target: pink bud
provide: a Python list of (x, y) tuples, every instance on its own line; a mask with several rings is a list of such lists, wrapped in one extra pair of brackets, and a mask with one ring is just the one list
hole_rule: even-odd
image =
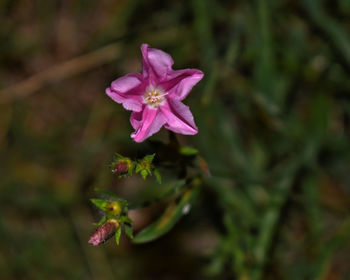
[(113, 236), (113, 235), (115, 231), (119, 226), (119, 223), (115, 220), (111, 219), (113, 220), (108, 220), (108, 221), (97, 228), (95, 232), (90, 238), (88, 242), (89, 243), (95, 246), (96, 246), (106, 241)]
[(129, 166), (128, 162), (122, 161), (120, 161), (116, 163), (112, 171), (114, 173), (119, 174), (117, 175), (122, 175), (128, 172), (129, 168)]

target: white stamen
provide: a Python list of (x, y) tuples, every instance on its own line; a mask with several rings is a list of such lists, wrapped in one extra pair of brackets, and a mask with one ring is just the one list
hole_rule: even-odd
[(169, 93), (164, 93), (164, 92), (161, 88), (157, 88), (153, 86), (149, 86), (146, 90), (144, 96), (143, 95), (144, 103), (153, 108), (156, 108), (164, 102), (165, 98), (165, 96)]

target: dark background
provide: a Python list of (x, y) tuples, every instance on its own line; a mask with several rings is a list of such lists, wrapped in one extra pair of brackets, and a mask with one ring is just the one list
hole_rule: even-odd
[[(239, 0), (235, 1), (197, 0), (185, 1), (133, 0), (127, 1), (93, 0), (0, 0), (0, 279), (225, 279), (254, 280), (258, 279), (295, 280), (309, 279), (328, 280), (349, 279), (350, 271), (350, 141), (350, 0)], [(125, 155), (138, 155), (148, 145), (134, 143), (129, 136), (132, 130), (129, 120), (130, 113), (108, 98), (104, 92), (112, 80), (127, 73), (141, 71), (141, 53), (139, 48), (143, 42), (172, 54), (175, 69), (196, 68), (203, 70), (205, 76), (184, 102), (190, 106), (199, 129), (199, 135), (179, 137), (180, 142), (197, 148), (207, 161), (212, 174), (203, 185), (201, 195), (190, 212), (169, 234), (154, 242), (144, 245), (134, 245), (124, 236), (118, 248), (113, 240), (94, 248), (87, 241), (100, 214), (89, 202), (96, 187), (108, 189), (129, 200), (149, 198), (163, 189), (153, 178), (145, 182), (137, 176), (119, 180), (110, 173), (108, 166), (115, 151)], [(162, 212), (159, 207), (131, 213), (137, 231)], [(164, 129), (151, 139), (166, 140), (168, 135)]]

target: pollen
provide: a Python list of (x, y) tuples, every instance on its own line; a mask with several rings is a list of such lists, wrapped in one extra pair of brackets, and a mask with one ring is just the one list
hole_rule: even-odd
[(167, 95), (161, 89), (153, 87), (148, 87), (143, 97), (144, 101), (144, 103), (150, 106), (151, 107), (156, 108), (160, 105), (162, 105), (165, 99), (165, 95)]

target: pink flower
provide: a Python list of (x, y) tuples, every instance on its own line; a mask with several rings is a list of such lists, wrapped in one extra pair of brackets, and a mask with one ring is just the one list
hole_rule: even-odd
[(184, 105), (181, 101), (187, 96), (193, 87), (203, 78), (203, 74), (200, 70), (194, 69), (173, 70), (172, 66), (174, 62), (170, 55), (158, 49), (150, 48), (147, 44), (143, 44), (141, 48), (143, 60), (142, 74), (136, 73), (128, 74), (112, 82), (111, 87), (106, 89), (107, 95), (117, 102), (122, 104), (125, 109), (133, 111), (130, 118), (130, 122), (135, 130), (130, 136), (137, 142), (141, 142), (160, 130), (162, 126), (174, 132), (189, 135), (197, 134), (198, 130), (194, 122), (193, 116), (188, 106)]

